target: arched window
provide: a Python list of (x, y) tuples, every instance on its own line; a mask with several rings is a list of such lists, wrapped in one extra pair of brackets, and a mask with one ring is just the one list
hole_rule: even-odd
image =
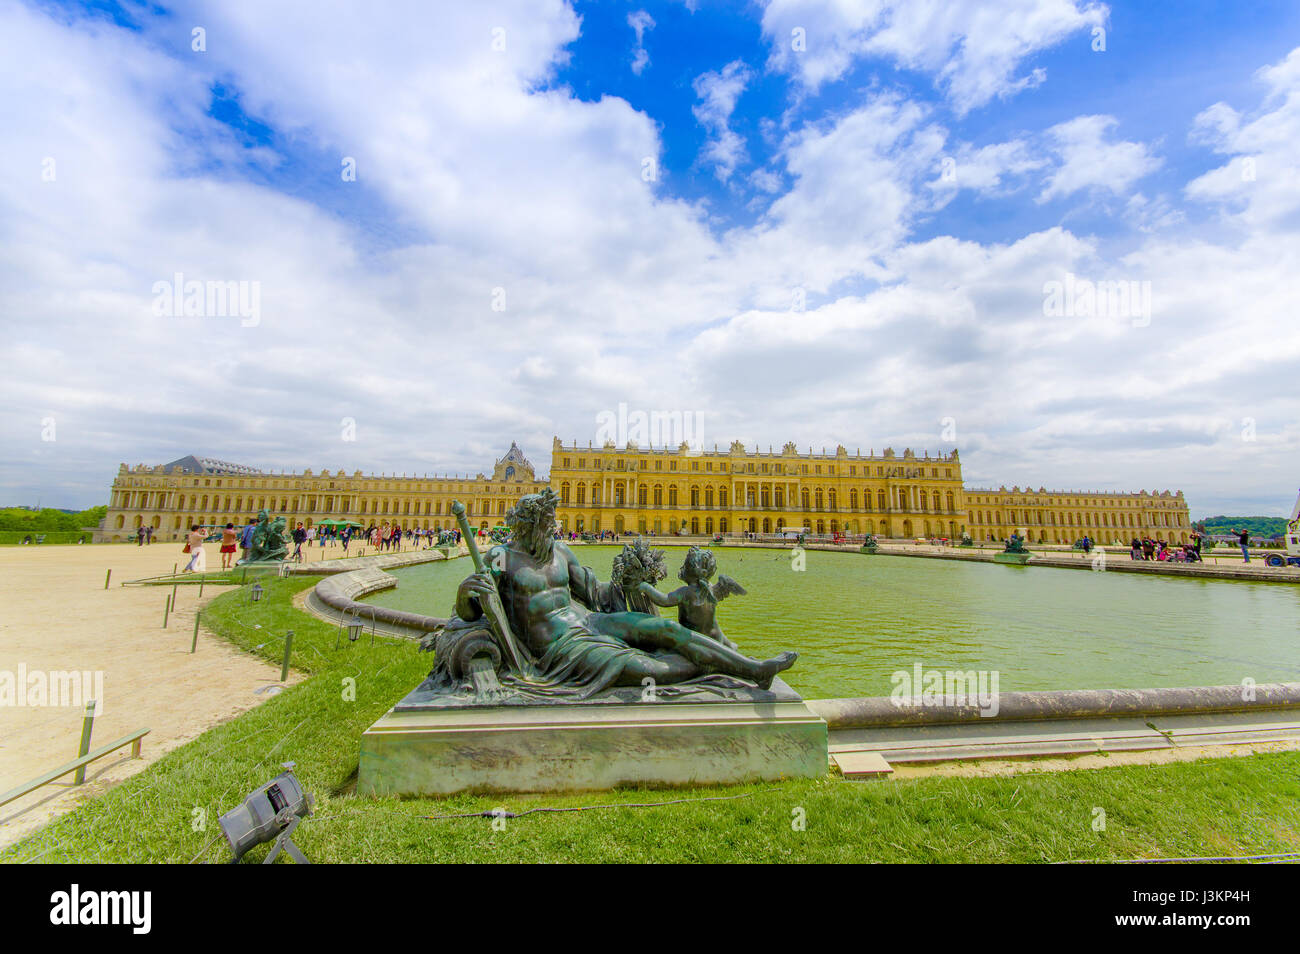
[(711, 508), (714, 504), (714, 489), (708, 486), (705, 490), (705, 505)]
[(887, 509), (886, 496), (886, 492), (883, 488), (877, 491), (877, 509), (883, 511)]
[[(726, 488), (719, 488), (719, 506), (724, 508), (728, 506), (728, 492)], [(720, 532), (726, 532), (725, 519), (720, 522)]]
[(662, 485), (655, 485), (653, 489), (653, 503), (655, 507), (662, 506)]
[(579, 484), (577, 487), (577, 499), (576, 501), (578, 505), (585, 505), (586, 501), (586, 484)]
[(678, 502), (677, 486), (669, 486), (669, 506), (676, 507)]
[(851, 489), (850, 494), (850, 509), (854, 510), (858, 509), (858, 491), (855, 489)]
[(808, 488), (802, 488), (800, 495), (801, 509), (806, 510), (810, 509), (810, 494)]
[(570, 500), (570, 487), (569, 483), (565, 482), (561, 484), (561, 491), (560, 495), (562, 504), (568, 504)]
[(693, 509), (699, 507), (699, 488), (693, 485), (690, 489), (690, 494), (691, 506)]

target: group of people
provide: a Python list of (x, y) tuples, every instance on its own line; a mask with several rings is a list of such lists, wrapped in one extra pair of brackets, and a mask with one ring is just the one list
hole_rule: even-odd
[[(405, 530), (398, 526), (385, 523), (379, 526), (372, 524), (365, 531), (360, 531), (369, 545), (381, 551), (400, 548), (404, 543), (419, 548), (430, 548), (437, 545), (441, 531), (433, 529), (409, 528)], [(450, 530), (454, 543), (460, 543), (461, 536), (459, 530)]]
[(137, 529), (136, 533), (138, 546), (142, 546), (147, 543), (151, 545), (154, 529), (152, 526), (142, 524)]
[(1203, 540), (1200, 534), (1194, 531), (1191, 535), (1191, 542), (1183, 545), (1171, 544), (1163, 540), (1145, 536), (1132, 538), (1130, 546), (1132, 560), (1147, 560), (1175, 562), (1203, 562), (1201, 553)]

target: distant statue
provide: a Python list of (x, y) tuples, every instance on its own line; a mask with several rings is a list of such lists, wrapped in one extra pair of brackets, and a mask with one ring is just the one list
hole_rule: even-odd
[(288, 552), (285, 534), (286, 521), (283, 516), (276, 517), (273, 522), (265, 508), (259, 512), (252, 536), (248, 559), (239, 561), (240, 564), (266, 562), (280, 562), (286, 559)]
[(1009, 553), (1029, 553), (1030, 551), (1026, 548), (1024, 538), (1018, 534), (1013, 532), (1004, 547), (1004, 552)]
[(707, 635), (731, 649), (736, 649), (737, 645), (724, 635), (716, 621), (716, 608), (719, 601), (731, 595), (745, 595), (747, 591), (733, 579), (725, 575), (719, 575), (717, 584), (710, 584), (709, 580), (716, 571), (716, 560), (712, 551), (692, 546), (678, 575), (687, 584), (665, 595), (648, 583), (640, 583), (639, 591), (657, 606), (677, 606), (679, 623), (690, 630)]

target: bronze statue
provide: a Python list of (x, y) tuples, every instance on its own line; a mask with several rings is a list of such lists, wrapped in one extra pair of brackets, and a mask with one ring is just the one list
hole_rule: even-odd
[(639, 591), (654, 604), (665, 607), (678, 606), (678, 622), (689, 630), (707, 635), (731, 649), (739, 648), (723, 634), (716, 621), (716, 608), (719, 601), (733, 594), (744, 595), (747, 591), (733, 579), (725, 575), (719, 575), (717, 584), (710, 584), (709, 580), (716, 571), (716, 560), (712, 552), (692, 545), (678, 576), (687, 584), (667, 594), (661, 593), (648, 582), (640, 583)]
[[(425, 688), (454, 690), (470, 685), (481, 691), (497, 681), (529, 696), (575, 696), (583, 699), (612, 686), (671, 685), (718, 677), (743, 680), (767, 690), (778, 673), (792, 666), (798, 654), (788, 651), (766, 660), (751, 659), (711, 636), (665, 618), (634, 610), (604, 611), (612, 600), (591, 569), (582, 566), (565, 542), (554, 539), (556, 493), (549, 489), (523, 496), (505, 518), (512, 533), (509, 543), (494, 546), (481, 558), (471, 536), (465, 535), (477, 570), (459, 585), (455, 618), (423, 640), (422, 648), (435, 650), (438, 658)], [(641, 555), (632, 571), (634, 576), (646, 569)], [(452, 511), (464, 522), (464, 509), (456, 503)], [(638, 581), (635, 595), (644, 595)]]
[(264, 562), (281, 562), (286, 559), (288, 552), (285, 534), (286, 521), (283, 516), (276, 517), (272, 522), (266, 509), (261, 509), (252, 536), (248, 559), (238, 561), (239, 565)]

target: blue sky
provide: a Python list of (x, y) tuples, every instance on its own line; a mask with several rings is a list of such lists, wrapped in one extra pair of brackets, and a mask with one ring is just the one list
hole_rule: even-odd
[[(1300, 210), (1300, 7), (1293, 3), (1095, 3), (1088, 0), (769, 0), (745, 4), (508, 2), (347, 4), (53, 3), (14, 0), (0, 8), (0, 93), (14, 108), (0, 146), (0, 302), (10, 354), (0, 426), (15, 454), (0, 466), (0, 490), (9, 502), (97, 503), (121, 461), (157, 463), (192, 452), (269, 467), (478, 473), (516, 439), (545, 472), (552, 438), (595, 440), (599, 415), (617, 406), (704, 414), (708, 443), (961, 450), (968, 483), (1121, 490), (1183, 488), (1195, 513), (1289, 511), (1297, 476), (1300, 398), (1284, 385), (1300, 366), (1294, 319)], [(1066, 277), (1149, 286), (1148, 315), (1048, 314), (1047, 288)], [(179, 274), (200, 284), (235, 282), (257, 290), (258, 316), (161, 314), (153, 288)]]

